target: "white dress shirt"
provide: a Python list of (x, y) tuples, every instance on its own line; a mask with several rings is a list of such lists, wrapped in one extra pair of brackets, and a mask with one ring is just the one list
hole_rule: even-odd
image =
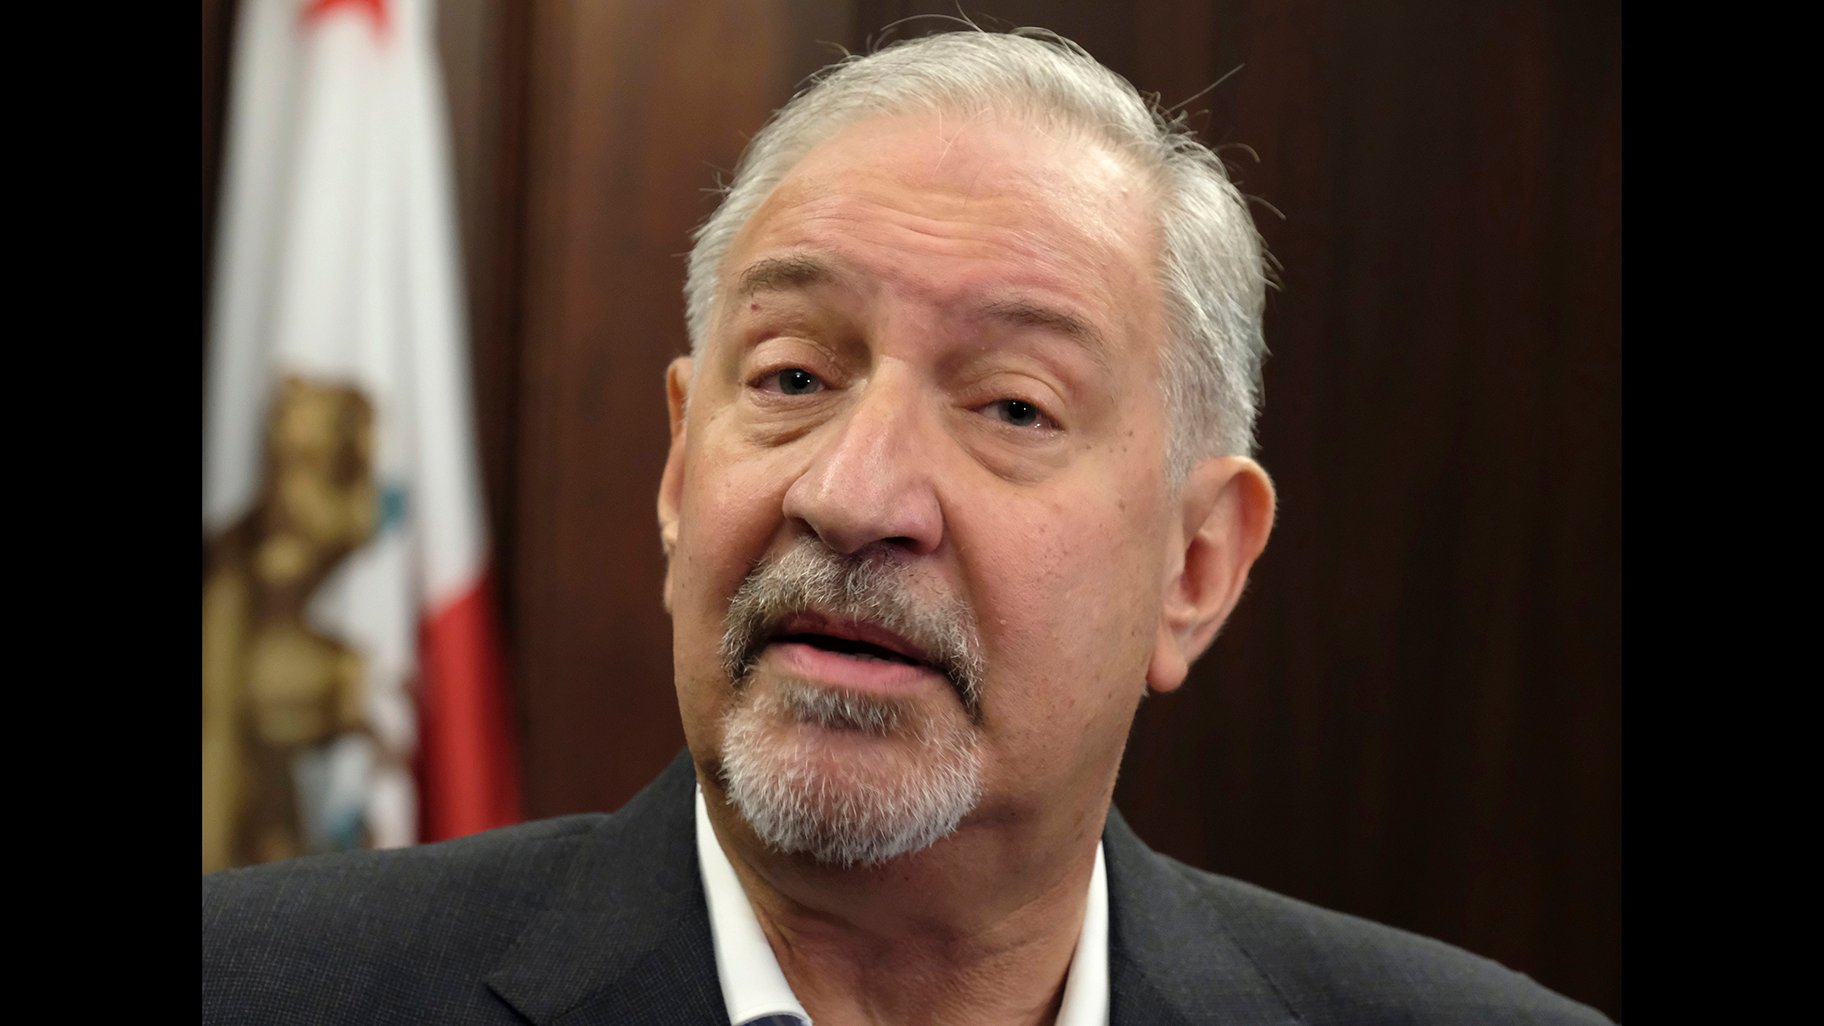
[[(811, 1021), (785, 979), (728, 859), (715, 838), (700, 787), (695, 794), (697, 847), (720, 983), (731, 1025), (785, 1021), (788, 1015), (808, 1025)], [(1103, 850), (1098, 844), (1082, 929), (1071, 962), (1056, 1026), (1108, 1026), (1107, 884)]]

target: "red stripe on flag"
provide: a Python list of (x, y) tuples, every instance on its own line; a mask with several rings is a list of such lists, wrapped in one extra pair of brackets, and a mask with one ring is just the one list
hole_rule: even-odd
[(315, 0), (301, 13), (301, 20), (308, 22), (316, 21), (335, 11), (353, 9), (358, 13), (364, 13), (371, 18), (376, 30), (383, 36), (388, 26), (389, 20), (386, 0)]
[(506, 697), (504, 666), (489, 574), (485, 572), (471, 588), (423, 621), (420, 639), (421, 693), (419, 705), (419, 841), (438, 841), (518, 822), (521, 818), (516, 732)]

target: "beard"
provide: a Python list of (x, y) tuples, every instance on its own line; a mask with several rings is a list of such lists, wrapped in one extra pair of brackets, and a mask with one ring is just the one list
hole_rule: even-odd
[[(735, 694), (723, 721), (721, 780), (729, 800), (760, 840), (774, 850), (837, 866), (876, 865), (926, 848), (954, 831), (981, 798), (980, 693), (983, 665), (975, 623), (964, 603), (917, 598), (906, 565), (886, 559), (844, 557), (809, 537), (782, 556), (751, 571), (731, 600), (722, 647), (723, 663)], [(878, 625), (916, 646), (929, 666), (950, 680), (960, 707), (934, 706), (928, 697), (863, 694), (785, 677), (757, 681), (755, 671), (761, 652), (788, 618), (807, 612)]]

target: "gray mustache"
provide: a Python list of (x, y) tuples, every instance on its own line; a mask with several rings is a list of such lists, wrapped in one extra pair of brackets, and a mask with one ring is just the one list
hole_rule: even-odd
[(981, 685), (985, 670), (976, 622), (968, 605), (957, 599), (932, 599), (919, 596), (911, 583), (912, 569), (905, 564), (883, 556), (842, 556), (809, 536), (777, 559), (757, 565), (746, 577), (731, 600), (719, 653), (729, 679), (739, 685), (750, 674), (763, 648), (790, 618), (803, 612), (869, 623), (888, 630), (918, 647), (928, 665), (950, 679), (972, 721), (979, 722)]

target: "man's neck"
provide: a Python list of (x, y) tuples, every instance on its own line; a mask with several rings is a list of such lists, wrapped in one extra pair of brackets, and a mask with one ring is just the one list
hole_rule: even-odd
[(944, 1022), (1047, 1024), (1054, 1022), (1083, 919), (1103, 817), (1064, 828), (1065, 835), (1042, 841), (1007, 825), (965, 827), (927, 850), (872, 868), (838, 869), (767, 851), (725, 803), (710, 799), (710, 820), (788, 982), (818, 1026)]

